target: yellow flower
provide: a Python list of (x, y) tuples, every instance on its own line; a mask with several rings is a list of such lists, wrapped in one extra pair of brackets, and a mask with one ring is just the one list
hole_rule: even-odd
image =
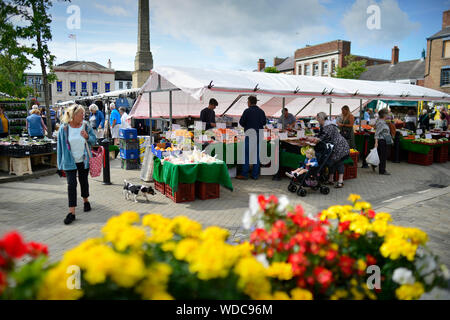
[(362, 210), (366, 210), (371, 209), (371, 204), (367, 202), (356, 202), (354, 205), (354, 209), (360, 211)]
[(189, 259), (193, 259), (195, 252), (194, 252), (199, 246), (200, 242), (198, 240), (187, 238), (189, 239), (184, 239), (179, 242), (176, 247), (174, 253), (175, 258), (179, 260), (184, 260), (188, 261)]
[(135, 255), (121, 255), (117, 265), (111, 269), (111, 277), (113, 281), (122, 287), (128, 288), (133, 286), (140, 280), (145, 276), (145, 266), (142, 257)]
[(166, 292), (167, 288), (167, 284), (169, 280), (170, 274), (172, 273), (172, 269), (169, 264), (163, 263), (155, 263), (150, 266), (147, 270), (145, 279), (139, 285), (136, 289), (136, 292), (140, 293), (143, 299), (164, 300), (173, 300), (172, 296)]
[(289, 295), (284, 292), (280, 291), (277, 291), (273, 293), (272, 299), (275, 300), (290, 300)]
[(392, 221), (391, 215), (388, 213), (380, 212), (376, 214), (374, 218), (376, 220), (384, 221), (389, 222), (387, 221)]
[(76, 277), (72, 274), (68, 273), (68, 266), (60, 263), (60, 264), (53, 268), (44, 276), (42, 284), (39, 289), (37, 296), (37, 300), (76, 300), (81, 298), (84, 294), (83, 290), (73, 287), (73, 289), (69, 289), (68, 285), (75, 285), (74, 281), (70, 281), (73, 277), (76, 281)]
[(367, 267), (367, 265), (365, 261), (361, 259), (358, 259), (357, 262), (357, 267), (359, 271), (365, 271)]
[(294, 289), (290, 291), (292, 299), (293, 300), (313, 300), (313, 296), (311, 292), (305, 289), (297, 288)]
[(377, 215), (371, 225), (371, 228), (378, 236), (383, 237), (386, 235), (388, 229), (388, 225), (386, 220), (378, 220), (376, 219)]
[(188, 218), (184, 216), (177, 216), (172, 220), (173, 228), (174, 232), (178, 234), (183, 237), (198, 237), (200, 233), (202, 230), (202, 225), (199, 223)]
[(414, 300), (420, 298), (421, 296), (424, 292), (424, 286), (419, 282), (417, 282), (413, 284), (405, 284), (396, 289), (395, 293), (396, 293), (397, 298), (400, 300)]
[(228, 238), (229, 234), (229, 231), (225, 229), (216, 226), (212, 226), (207, 228), (201, 233), (200, 237), (202, 240), (211, 239), (217, 240), (220, 241), (224, 241)]
[(350, 194), (347, 200), (348, 200), (353, 203), (354, 203), (362, 198), (360, 197), (362, 196), (355, 194)]
[(265, 276), (265, 270), (264, 266), (253, 257), (245, 257), (238, 261), (234, 268), (234, 272), (239, 276), (238, 285), (243, 291), (253, 299), (258, 300), (266, 299), (270, 299), (270, 295), (271, 287), (270, 283)]
[(348, 292), (346, 290), (342, 289), (338, 289), (330, 296), (330, 300), (336, 300), (343, 299), (348, 297)]
[(357, 215), (354, 220), (350, 223), (349, 229), (352, 231), (356, 232), (356, 233), (364, 235), (367, 231), (370, 231), (370, 228), (371, 226), (368, 218), (362, 215)]
[(130, 224), (137, 223), (140, 221), (140, 217), (138, 213), (137, 212), (129, 211), (125, 211), (119, 216), (121, 220), (122, 220), (126, 223)]
[(350, 291), (352, 295), (354, 300), (363, 300), (364, 298), (364, 294), (359, 291), (356, 287), (352, 287), (350, 290)]
[(169, 252), (167, 251), (171, 252), (174, 251), (177, 245), (176, 242), (172, 241), (168, 241), (166, 242), (161, 245), (161, 249), (164, 251)]
[(274, 262), (267, 268), (266, 272), (267, 276), (281, 280), (289, 280), (293, 278), (292, 266), (290, 263), (280, 262)]

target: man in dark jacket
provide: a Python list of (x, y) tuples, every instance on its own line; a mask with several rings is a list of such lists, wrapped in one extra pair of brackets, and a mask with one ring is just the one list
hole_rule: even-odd
[(212, 127), (216, 127), (215, 113), (214, 110), (218, 105), (218, 103), (216, 99), (212, 98), (213, 99), (210, 99), (208, 107), (205, 108), (201, 111), (200, 116), (200, 121), (201, 121), (207, 124), (206, 125), (205, 130), (208, 130), (212, 128)]
[(260, 164), (259, 153), (259, 131), (263, 129), (266, 124), (266, 116), (263, 110), (257, 106), (257, 98), (254, 96), (249, 96), (248, 99), (248, 109), (245, 110), (239, 122), (239, 123), (244, 129), (246, 133), (245, 144), (245, 163), (241, 174), (235, 178), (246, 180), (248, 179), (249, 171), (249, 161), (251, 155), (253, 159), (255, 150), (254, 149), (250, 156), (249, 144), (250, 145), (249, 137), (247, 135), (250, 133), (249, 130), (254, 130), (257, 138), (256, 163), (253, 164), (252, 174), (251, 175), (252, 179), (258, 179), (259, 175)]

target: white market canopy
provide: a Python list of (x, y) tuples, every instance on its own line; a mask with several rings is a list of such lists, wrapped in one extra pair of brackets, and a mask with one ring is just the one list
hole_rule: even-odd
[(111, 91), (106, 93), (98, 94), (98, 95), (83, 97), (78, 99), (76, 99), (81, 101), (84, 100), (92, 100), (108, 98), (115, 98), (120, 96), (121, 95), (127, 96), (126, 95), (131, 93), (136, 92), (136, 93), (142, 89), (138, 88), (135, 88), (133, 89), (127, 89)]
[[(170, 117), (177, 118), (191, 116), (198, 117), (202, 109), (206, 107), (210, 98), (215, 98), (220, 105), (215, 110), (217, 117), (225, 113), (230, 116), (240, 116), (247, 107), (247, 96), (256, 95), (259, 100), (258, 105), (265, 111), (267, 116), (280, 116), (283, 105), (288, 108), (289, 112), (298, 116), (313, 116), (322, 111), (329, 114), (331, 108), (326, 98), (332, 98), (331, 115), (341, 114), (341, 107), (347, 104), (353, 113), (357, 113), (360, 107), (373, 100), (383, 99), (387, 100), (432, 101), (443, 101), (450, 102), (450, 95), (431, 89), (415, 85), (374, 81), (354, 80), (325, 77), (290, 75), (258, 72), (238, 71), (223, 71), (181, 67), (156, 67), (140, 91), (138, 98), (130, 114), (133, 118), (149, 118)], [(151, 112), (150, 109), (150, 92), (151, 94)]]

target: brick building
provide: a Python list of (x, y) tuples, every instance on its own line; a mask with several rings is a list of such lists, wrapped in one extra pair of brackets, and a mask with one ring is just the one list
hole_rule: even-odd
[(425, 64), (425, 87), (442, 91), (446, 93), (450, 94), (450, 10), (446, 10), (443, 14), (442, 30), (427, 39), (427, 52)]

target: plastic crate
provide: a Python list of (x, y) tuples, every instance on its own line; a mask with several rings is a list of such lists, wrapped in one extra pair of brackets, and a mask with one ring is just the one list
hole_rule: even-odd
[(119, 138), (124, 139), (137, 139), (137, 130), (134, 128), (128, 128), (124, 129), (122, 128), (120, 129), (119, 130)]
[[(138, 149), (139, 147), (139, 143), (138, 139), (119, 139), (119, 147), (122, 149)], [(130, 147), (131, 146), (133, 147)]]
[(176, 203), (195, 201), (195, 183), (193, 184), (189, 184), (179, 183), (177, 192), (175, 192), (174, 196), (172, 193), (172, 189), (169, 185), (165, 184), (165, 195)]
[(196, 182), (196, 188), (195, 186), (196, 193), (196, 197), (202, 200), (215, 199), (220, 197), (220, 185), (217, 183), (212, 183)]
[[(350, 165), (346, 164), (345, 167), (344, 175), (343, 179), (346, 180), (353, 179), (357, 178), (357, 165)], [(336, 170), (335, 175), (335, 181), (338, 181), (338, 173)]]
[(428, 154), (423, 154), (410, 151), (409, 150), (408, 157), (408, 163), (412, 164), (416, 164), (425, 166), (432, 165), (434, 157), (434, 152), (432, 147)]
[[(153, 154), (160, 159), (164, 158), (163, 153), (163, 151), (154, 149), (158, 146), (155, 144), (153, 144), (151, 148)], [(166, 143), (164, 148), (171, 147), (171, 143)]]
[(41, 145), (32, 145), (31, 147), (30, 154), (35, 155), (35, 154), (39, 154), (48, 153), (49, 151), (48, 145), (47, 144), (43, 144)]
[(57, 143), (51, 143), (50, 146), (51, 151), (49, 152), (53, 153), (56, 153), (57, 151)]
[(357, 166), (358, 164), (359, 152), (354, 152), (356, 153), (350, 153), (350, 156), (353, 162), (353, 166)]
[(159, 182), (155, 181), (154, 184), (155, 190), (156, 190), (162, 193), (163, 194), (165, 194), (165, 188), (166, 184), (162, 182)]
[(131, 170), (140, 169), (139, 162), (137, 159), (133, 160), (126, 160), (122, 159), (121, 162), (121, 168), (127, 170)]
[(120, 156), (122, 159), (131, 160), (138, 160), (139, 158), (139, 152), (137, 149), (133, 150), (130, 150), (120, 149)]
[(444, 163), (448, 161), (448, 153), (449, 151), (448, 144), (437, 147), (432, 149), (434, 149), (433, 161), (436, 163)]
[(23, 157), (27, 157), (31, 155), (31, 146), (15, 145), (10, 145), (8, 149), (8, 156), (11, 157), (18, 158)]

